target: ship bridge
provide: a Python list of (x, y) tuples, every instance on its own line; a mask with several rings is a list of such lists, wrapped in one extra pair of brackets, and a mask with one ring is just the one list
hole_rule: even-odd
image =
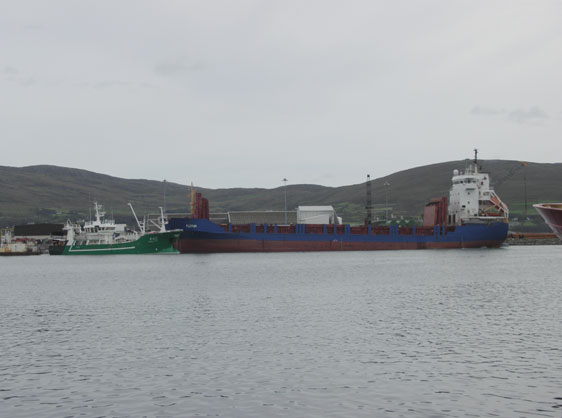
[(460, 224), (475, 221), (485, 221), (493, 219), (507, 221), (509, 213), (507, 206), (499, 197), (490, 186), (490, 175), (479, 171), (477, 161), (473, 164), (469, 164), (464, 173), (457, 170), (453, 170), (452, 185), (449, 196), (449, 224)]

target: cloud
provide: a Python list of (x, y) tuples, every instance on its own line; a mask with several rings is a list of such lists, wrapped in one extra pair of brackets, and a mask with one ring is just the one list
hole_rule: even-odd
[(2, 74), (9, 75), (17, 75), (21, 72), (18, 69), (10, 66), (7, 66), (2, 70)]
[(175, 76), (183, 74), (190, 72), (199, 71), (205, 67), (200, 63), (186, 63), (186, 59), (183, 57), (181, 57), (173, 60), (164, 61), (157, 64), (154, 69), (155, 73), (162, 76)]
[(6, 66), (0, 70), (0, 74), (4, 75), (7, 81), (24, 87), (28, 87), (37, 84), (36, 78), (32, 76), (26, 75), (16, 68), (11, 66)]
[(153, 88), (157, 88), (152, 84), (144, 82), (134, 82), (118, 80), (105, 80), (92, 84), (87, 82), (83, 82), (75, 85), (82, 87), (87, 87), (91, 86), (96, 89), (108, 89), (118, 87), (116, 88), (125, 87), (132, 87)]
[(37, 82), (37, 80), (33, 77), (28, 77), (18, 80), (18, 84), (19, 84), (22, 86), (27, 87), (35, 85)]
[(93, 87), (97, 89), (103, 89), (115, 87), (124, 87), (132, 85), (131, 84), (131, 83), (126, 81), (112, 80), (105, 80), (94, 84)]
[(533, 124), (541, 123), (549, 118), (548, 114), (538, 106), (533, 106), (527, 109), (523, 108), (518, 108), (510, 110), (493, 108), (480, 106), (476, 106), (471, 109), (470, 114), (476, 116), (493, 117), (498, 116), (507, 115), (507, 120), (515, 123), (526, 124), (526, 123)]
[(41, 30), (45, 28), (42, 25), (38, 24), (28, 24), (23, 26), (23, 28), (27, 30)]
[(474, 106), (470, 112), (470, 114), (478, 116), (493, 116), (505, 113), (505, 110), (501, 109), (497, 109), (479, 106)]
[(519, 123), (529, 123), (534, 124), (539, 123), (549, 118), (548, 114), (538, 106), (534, 106), (527, 109), (516, 109), (510, 112), (508, 116), (510, 120)]

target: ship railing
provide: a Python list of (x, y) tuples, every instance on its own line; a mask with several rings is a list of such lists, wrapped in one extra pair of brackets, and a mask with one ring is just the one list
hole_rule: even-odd
[(400, 226), (396, 225), (384, 226), (363, 225), (359, 226), (324, 224), (299, 224), (295, 225), (247, 224), (240, 225), (222, 224), (221, 226), (225, 232), (236, 233), (278, 234), (324, 234), (347, 235), (387, 235), (410, 236), (431, 236), (436, 234), (440, 235), (455, 231), (455, 225), (447, 226), (436, 225), (434, 226)]

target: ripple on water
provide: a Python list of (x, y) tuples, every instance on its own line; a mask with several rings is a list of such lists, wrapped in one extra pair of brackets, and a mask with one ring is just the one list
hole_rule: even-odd
[(380, 416), (436, 417), (453, 416), (558, 416), (562, 407), (562, 347), (558, 341), (562, 330), (562, 306), (558, 300), (562, 285), (557, 273), (562, 270), (560, 247), (518, 248), (497, 250), (419, 251), (330, 254), (258, 254), (145, 257), (41, 257), (3, 263), (0, 281), (0, 416), (21, 417), (138, 417), (223, 416), (234, 417), (293, 416), (309, 417)]

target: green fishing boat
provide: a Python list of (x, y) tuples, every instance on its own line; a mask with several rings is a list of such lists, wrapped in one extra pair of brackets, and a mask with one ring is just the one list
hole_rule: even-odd
[(178, 253), (174, 246), (182, 230), (166, 230), (165, 218), (161, 207), (161, 216), (158, 223), (153, 223), (157, 230), (148, 231), (150, 226), (146, 220), (140, 222), (137, 217), (131, 204), (129, 204), (141, 232), (128, 231), (125, 224), (116, 224), (114, 220), (105, 219), (105, 213), (102, 206), (95, 201), (94, 205), (95, 213), (95, 220), (87, 222), (83, 226), (67, 223), (65, 228), (67, 232), (66, 243), (63, 250), (60, 254), (65, 255), (97, 255), (120, 254), (143, 254), (166, 253)]

